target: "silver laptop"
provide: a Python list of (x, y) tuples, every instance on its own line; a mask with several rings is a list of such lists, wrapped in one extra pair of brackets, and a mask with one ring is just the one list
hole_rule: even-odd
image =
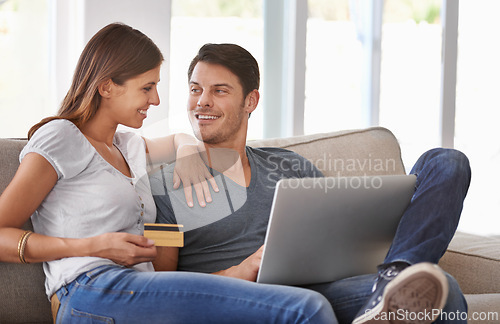
[(257, 282), (290, 285), (298, 285), (328, 282), (352, 276), (377, 272), (376, 266), (383, 262), (394, 237), (400, 218), (409, 204), (415, 189), (416, 176), (412, 175), (390, 175), (388, 176), (337, 177), (293, 179), (282, 179), (277, 183)]

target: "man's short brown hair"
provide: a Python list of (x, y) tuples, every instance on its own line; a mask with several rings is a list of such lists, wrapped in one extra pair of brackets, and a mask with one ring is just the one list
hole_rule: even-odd
[(210, 43), (202, 46), (197, 54), (191, 62), (188, 71), (188, 82), (190, 81), (194, 68), (198, 62), (203, 62), (211, 64), (217, 64), (225, 67), (238, 77), (240, 83), (243, 89), (244, 99), (251, 91), (259, 89), (260, 81), (260, 77), (258, 64), (254, 57), (246, 50), (240, 46), (233, 44), (211, 44)]

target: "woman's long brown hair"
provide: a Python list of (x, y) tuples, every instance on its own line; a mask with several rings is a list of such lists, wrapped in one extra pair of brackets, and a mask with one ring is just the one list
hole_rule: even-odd
[(28, 133), (28, 140), (43, 125), (55, 119), (66, 119), (72, 122), (78, 127), (89, 121), (96, 113), (101, 101), (101, 97), (98, 91), (99, 84), (110, 79), (118, 85), (123, 85), (127, 80), (157, 67), (162, 63), (163, 59), (161, 52), (151, 39), (138, 30), (121, 23), (114, 23), (105, 27), (95, 34), (85, 47), (78, 61), (71, 86), (62, 103), (57, 115), (43, 119), (38, 123), (31, 127)]

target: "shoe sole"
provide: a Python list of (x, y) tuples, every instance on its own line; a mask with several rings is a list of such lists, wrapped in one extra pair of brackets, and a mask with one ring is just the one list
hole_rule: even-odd
[(420, 323), (418, 324), (432, 323), (439, 315), (446, 302), (448, 294), (448, 283), (446, 277), (440, 268), (436, 265), (429, 263), (419, 263), (404, 270), (391, 281), (385, 288), (383, 293), (381, 302), (370, 311), (354, 320), (352, 324), (371, 323), (399, 324)]

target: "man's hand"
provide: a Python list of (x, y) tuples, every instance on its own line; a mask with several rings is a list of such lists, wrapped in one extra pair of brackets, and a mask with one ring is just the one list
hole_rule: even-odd
[(212, 202), (211, 196), (207, 181), (207, 179), (215, 192), (219, 191), (218, 187), (213, 177), (208, 170), (200, 156), (196, 145), (184, 145), (178, 148), (173, 180), (174, 183), (173, 188), (177, 190), (182, 182), (186, 199), (188, 206), (193, 207), (192, 185), (194, 187), (198, 202), (201, 207), (205, 207), (207, 202)]
[(242, 279), (250, 281), (256, 281), (262, 257), (263, 251), (263, 245), (258, 250), (243, 261), (239, 265), (231, 267), (231, 268), (214, 273), (214, 274), (219, 275), (236, 278)]
[(106, 233), (98, 236), (83, 239), (87, 240), (89, 249), (87, 254), (90, 256), (100, 257), (109, 259), (120, 265), (131, 266), (144, 262), (152, 261), (155, 259), (157, 252), (153, 241), (142, 236), (125, 233)]

